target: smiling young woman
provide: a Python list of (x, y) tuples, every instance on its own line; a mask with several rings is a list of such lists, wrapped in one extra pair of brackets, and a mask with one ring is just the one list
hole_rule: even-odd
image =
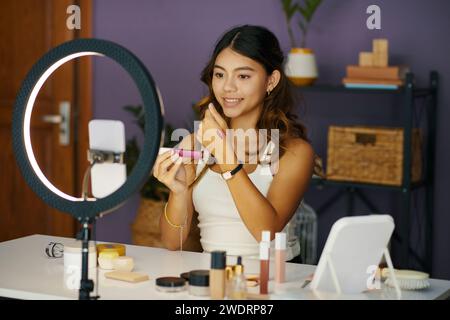
[[(170, 249), (177, 249), (180, 245), (180, 226), (183, 241), (187, 238), (193, 211), (198, 211), (202, 246), (205, 251), (224, 250), (230, 255), (258, 256), (258, 245), (263, 230), (270, 231), (273, 239), (276, 232), (286, 232), (288, 247), (285, 259), (289, 260), (300, 254), (299, 242), (294, 233), (295, 223), (294, 214), (301, 202), (312, 175), (314, 152), (307, 140), (305, 127), (297, 122), (297, 118), (293, 113), (294, 104), (289, 81), (283, 71), (283, 55), (276, 37), (264, 27), (246, 25), (234, 28), (225, 33), (217, 43), (211, 58), (202, 73), (202, 80), (208, 87), (210, 94), (197, 104), (201, 112), (201, 124), (196, 132), (185, 137), (179, 147), (185, 149), (205, 148), (214, 155), (216, 162), (212, 164), (200, 160), (192, 163), (168, 152), (159, 156), (155, 163), (153, 175), (171, 190), (165, 213), (161, 218), (160, 224), (163, 243)], [(258, 145), (256, 163), (250, 163), (249, 150)], [(239, 145), (242, 135), (256, 139), (244, 139), (245, 143)], [(267, 133), (267, 141), (259, 134), (263, 131)], [(244, 157), (240, 156), (239, 149), (244, 149)], [(246, 136), (248, 132), (255, 134)]]

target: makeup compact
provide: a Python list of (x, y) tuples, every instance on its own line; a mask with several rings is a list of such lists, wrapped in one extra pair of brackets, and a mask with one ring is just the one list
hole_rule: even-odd
[(120, 256), (113, 259), (112, 262), (113, 269), (120, 271), (125, 271), (130, 272), (133, 270), (134, 266), (134, 261), (132, 257), (126, 256)]
[[(99, 255), (98, 259), (98, 263), (101, 269), (108, 270), (113, 270), (114, 268), (113, 264), (113, 260), (119, 257), (119, 254), (116, 252), (100, 252)], [(126, 271), (130, 271), (132, 270), (128, 270)]]
[(200, 296), (209, 296), (210, 294), (209, 281), (209, 270), (194, 270), (190, 272), (189, 273), (189, 293), (193, 295)]
[(174, 292), (178, 292), (186, 290), (186, 280), (180, 277), (160, 277), (155, 280), (156, 289), (159, 291), (169, 293)]
[[(78, 240), (74, 240), (64, 244), (64, 255), (63, 253), (64, 267), (69, 268), (73, 267), (81, 269), (82, 255), (82, 243)], [(88, 263), (88, 268), (95, 268), (97, 265), (97, 257), (96, 248), (94, 244), (89, 244)]]
[(126, 254), (126, 249), (125, 245), (121, 244), (108, 243), (105, 243), (101, 244), (97, 244), (96, 247), (98, 256), (99, 254), (103, 252), (117, 252), (118, 256), (125, 256)]
[(182, 278), (186, 280), (186, 282), (189, 282), (189, 272), (183, 272), (185, 273), (181, 273), (180, 276)]
[(255, 287), (259, 285), (259, 275), (250, 274), (249, 276), (247, 273), (246, 277), (247, 283), (247, 287)]

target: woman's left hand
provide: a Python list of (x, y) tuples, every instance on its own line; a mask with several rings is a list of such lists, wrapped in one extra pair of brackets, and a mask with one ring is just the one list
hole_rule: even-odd
[(196, 138), (216, 159), (219, 165), (227, 164), (229, 162), (235, 162), (235, 157), (233, 149), (225, 135), (226, 131), (228, 127), (226, 122), (217, 111), (212, 103), (210, 103), (203, 119), (200, 124), (196, 134)]

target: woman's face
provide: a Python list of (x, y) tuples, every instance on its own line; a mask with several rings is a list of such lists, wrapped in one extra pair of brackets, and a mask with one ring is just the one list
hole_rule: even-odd
[(268, 76), (262, 65), (255, 61), (234, 51), (230, 48), (226, 48), (217, 56), (213, 72), (212, 84), (213, 92), (217, 100), (223, 109), (225, 116), (233, 118), (251, 113), (257, 113), (259, 116), (268, 86)]

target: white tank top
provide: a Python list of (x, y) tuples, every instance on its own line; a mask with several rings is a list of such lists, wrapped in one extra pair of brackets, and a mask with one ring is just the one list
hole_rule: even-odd
[[(227, 255), (238, 255), (257, 258), (259, 255), (259, 244), (246, 227), (238, 211), (226, 182), (218, 172), (208, 169), (193, 188), (193, 201), (194, 207), (198, 214), (201, 244), (204, 251), (209, 252), (216, 250), (222, 250), (227, 252)], [(255, 170), (248, 175), (250, 179), (259, 191), (266, 197), (273, 178), (270, 168), (270, 164), (266, 161), (275, 145), (270, 141), (267, 145), (260, 159), (266, 163), (258, 164)], [(287, 243), (286, 256), (286, 260), (290, 260), (300, 253), (300, 248), (299, 241), (295, 233), (295, 226), (296, 220), (294, 215), (290, 222), (287, 224), (283, 230), (286, 234)], [(196, 175), (198, 176), (201, 171), (206, 164), (206, 161), (200, 161), (197, 166)], [(255, 219), (258, 219), (257, 212), (254, 212)], [(274, 248), (274, 241), (272, 241), (271, 248)]]

